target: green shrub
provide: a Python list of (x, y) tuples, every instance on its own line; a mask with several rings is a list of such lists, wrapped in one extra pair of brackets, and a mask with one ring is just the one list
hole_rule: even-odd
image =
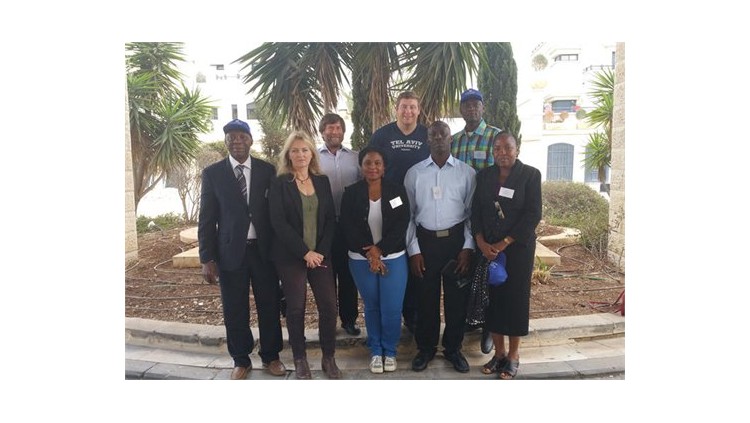
[(542, 183), (542, 218), (550, 225), (574, 228), (581, 231), (581, 241), (584, 246), (599, 254), (606, 254), (608, 235), (609, 205), (608, 201), (595, 191), (584, 184), (580, 183), (553, 181), (547, 181)]
[[(137, 218), (136, 225), (137, 233), (140, 234), (162, 230), (172, 229), (180, 226), (184, 224), (184, 221), (182, 217), (173, 213), (167, 213), (169, 214), (164, 214), (154, 217), (140, 216)], [(153, 221), (155, 225), (149, 229), (149, 223)]]

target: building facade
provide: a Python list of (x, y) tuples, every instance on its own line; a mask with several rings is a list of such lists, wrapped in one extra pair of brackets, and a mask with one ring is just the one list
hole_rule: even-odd
[[(522, 124), (521, 128), (522, 142), (520, 157), (524, 162), (538, 168), (542, 174), (543, 181), (568, 181), (585, 183), (597, 191), (607, 190), (607, 186), (601, 186), (596, 169), (587, 169), (583, 162), (590, 134), (604, 129), (591, 127), (585, 119), (585, 113), (594, 108), (594, 103), (587, 94), (591, 89), (591, 82), (596, 72), (604, 68), (615, 69), (615, 43), (595, 43), (574, 45), (545, 42), (537, 44), (530, 52), (513, 51), (519, 71), (517, 112)], [(546, 66), (534, 68), (533, 64), (546, 62)], [(607, 171), (607, 183), (610, 171)]]

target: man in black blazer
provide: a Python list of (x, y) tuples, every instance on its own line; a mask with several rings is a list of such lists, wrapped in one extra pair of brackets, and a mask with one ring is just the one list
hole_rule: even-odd
[(252, 368), (252, 363), (249, 356), (254, 346), (254, 339), (249, 324), (250, 315), (249, 298), (251, 282), (257, 310), (261, 343), (260, 356), (264, 366), (271, 375), (282, 376), (287, 372), (278, 355), (283, 347), (280, 318), (280, 294), (278, 278), (273, 266), (268, 260), (273, 234), (270, 223), (268, 204), (268, 190), (271, 180), (275, 175), (275, 168), (268, 163), (250, 156), (250, 151), (253, 141), (248, 123), (235, 119), (224, 126), (225, 144), (229, 152), (228, 157), (205, 168), (202, 174), (201, 200), (198, 231), (200, 259), (204, 278), (208, 283), (215, 284), (218, 276), (221, 291), (228, 350), (235, 363), (231, 379), (245, 379)]

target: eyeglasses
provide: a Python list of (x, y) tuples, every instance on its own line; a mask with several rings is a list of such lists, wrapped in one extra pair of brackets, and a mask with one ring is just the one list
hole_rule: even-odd
[(496, 211), (497, 211), (498, 218), (501, 220), (505, 218), (504, 214), (500, 205), (498, 201), (495, 201), (494, 203)]

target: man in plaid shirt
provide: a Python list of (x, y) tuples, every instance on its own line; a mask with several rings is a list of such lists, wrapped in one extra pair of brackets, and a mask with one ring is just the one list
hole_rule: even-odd
[[(492, 151), (494, 138), (501, 130), (486, 123), (483, 117), (484, 108), (483, 97), (480, 91), (473, 89), (468, 89), (461, 94), (460, 101), (460, 111), (465, 121), (465, 128), (452, 135), (451, 154), (477, 171), (493, 165), (494, 161)], [(489, 331), (483, 328), (480, 344), (482, 353), (487, 354), (493, 349), (492, 339)], [(476, 330), (478, 326), (467, 325), (466, 331)]]
[(501, 130), (486, 123), (482, 117), (484, 109), (483, 97), (480, 91), (473, 89), (469, 89), (461, 94), (460, 103), (460, 111), (465, 121), (465, 128), (452, 135), (451, 154), (458, 159), (469, 165), (477, 171), (493, 165), (492, 142), (494, 138)]

